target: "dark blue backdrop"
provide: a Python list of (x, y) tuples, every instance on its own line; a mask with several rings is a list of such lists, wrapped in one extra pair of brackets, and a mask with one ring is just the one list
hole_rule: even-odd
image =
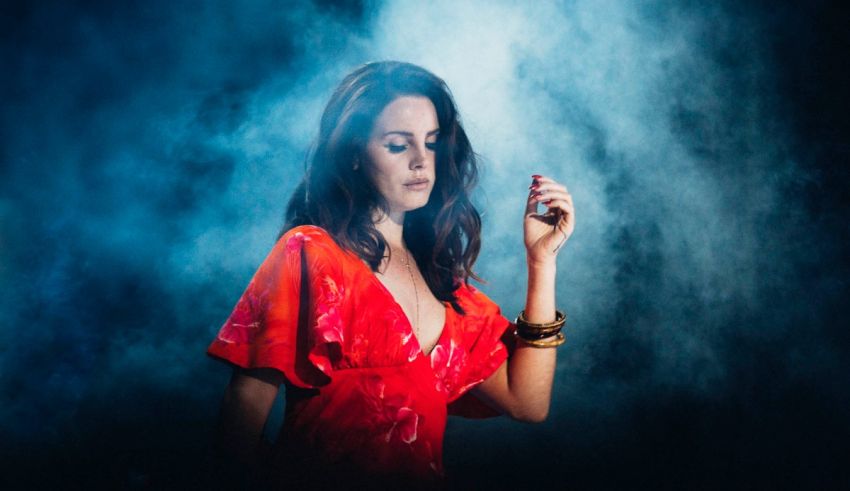
[(182, 1), (5, 3), (2, 9), (2, 116), (0, 126), (0, 484), (173, 488), (208, 485), (210, 433), (229, 370), (204, 357), (204, 350), (275, 239), (286, 199), (297, 181), (323, 105), (340, 76), (366, 60), (396, 58), (422, 64), (448, 80), (484, 165), (478, 202), (484, 213), (484, 247), (477, 269), (490, 283), (481, 287), (512, 316), (523, 306), (523, 261), (520, 218), (528, 175), (537, 171), (566, 181), (576, 199), (579, 226), (559, 265), (558, 303), (570, 313), (569, 342), (561, 351), (551, 418), (536, 427), (507, 421), (449, 421), (445, 464), (457, 483), (508, 486), (533, 482), (554, 487), (847, 487), (850, 432), (848, 304), (848, 15), (827, 1), (790, 6), (767, 2), (582, 1), (550, 2), (344, 2), (284, 3), (258, 0), (220, 3)]

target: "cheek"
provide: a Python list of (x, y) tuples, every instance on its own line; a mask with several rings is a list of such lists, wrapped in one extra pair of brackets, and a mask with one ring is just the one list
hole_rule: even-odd
[(383, 155), (379, 155), (371, 157), (371, 169), (373, 177), (376, 181), (380, 180), (386, 182), (392, 182), (398, 180), (404, 171), (404, 165), (399, 158), (389, 154), (384, 153)]
[(385, 159), (376, 162), (374, 158), (369, 162), (368, 169), (368, 173), (371, 183), (379, 193), (385, 196), (392, 193), (394, 188), (394, 183), (398, 180), (394, 173), (391, 165)]
[(375, 184), (388, 181), (390, 176), (387, 168), (384, 162), (377, 162), (373, 159), (370, 163), (370, 176)]

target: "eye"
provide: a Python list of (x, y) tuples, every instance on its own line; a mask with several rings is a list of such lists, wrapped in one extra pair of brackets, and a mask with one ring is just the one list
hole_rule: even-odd
[(432, 151), (436, 151), (437, 147), (437, 142), (430, 142), (425, 144), (426, 148), (427, 148)]
[(388, 149), (389, 153), (397, 154), (402, 152), (406, 150), (407, 146), (408, 145), (400, 144), (401, 145), (393, 144), (388, 144), (384, 146)]

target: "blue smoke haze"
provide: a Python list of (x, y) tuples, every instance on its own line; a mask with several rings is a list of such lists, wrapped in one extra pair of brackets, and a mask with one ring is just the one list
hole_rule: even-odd
[(849, 338), (842, 322), (848, 312), (846, 68), (833, 68), (848, 38), (828, 3), (782, 8), (757, 2), (590, 1), (544, 2), (255, 2), (55, 2), (3, 7), (0, 226), (0, 435), (5, 480), (13, 484), (75, 482), (96, 487), (193, 487), (207, 480), (211, 431), (230, 370), (204, 356), (205, 349), (276, 238), (286, 201), (299, 179), (324, 104), (343, 75), (366, 60), (399, 59), (423, 65), (448, 81), (483, 166), (477, 197), (485, 227), (478, 272), (489, 282), (481, 287), (511, 316), (523, 308), (525, 287), (521, 219), (530, 174), (552, 175), (570, 187), (577, 207), (577, 230), (559, 261), (558, 305), (569, 312), (568, 344), (561, 349), (552, 412), (547, 423), (531, 426), (500, 419), (449, 421), (445, 463), (459, 486), (535, 484), (521, 468), (544, 472), (537, 485), (562, 487), (802, 486), (850, 483), (840, 457), (850, 452)]

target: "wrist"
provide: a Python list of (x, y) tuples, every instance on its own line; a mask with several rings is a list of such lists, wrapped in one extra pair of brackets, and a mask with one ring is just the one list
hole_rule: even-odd
[(556, 256), (541, 258), (535, 258), (527, 254), (526, 261), (529, 272), (538, 272), (555, 271), (557, 266)]

